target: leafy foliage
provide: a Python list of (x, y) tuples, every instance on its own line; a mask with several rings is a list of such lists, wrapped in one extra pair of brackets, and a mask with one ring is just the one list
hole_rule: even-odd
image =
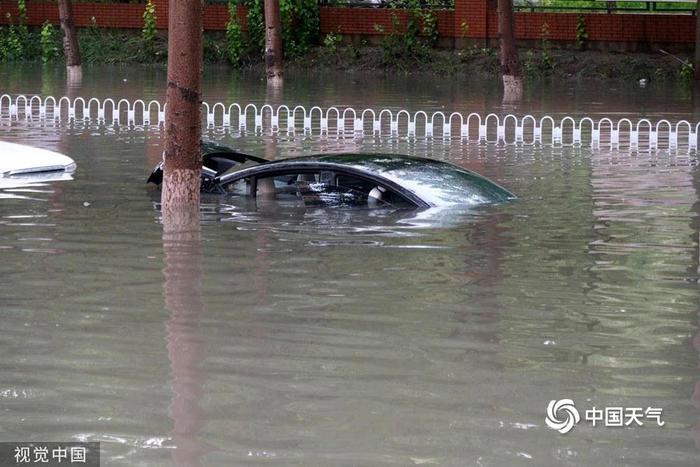
[(586, 28), (585, 16), (579, 13), (576, 26), (576, 45), (579, 50), (584, 50), (585, 48), (586, 42), (588, 38), (588, 34)]
[(553, 70), (555, 66), (556, 66), (551, 54), (551, 45), (549, 40), (550, 36), (550, 27), (546, 22), (542, 24), (541, 31), (541, 48), (542, 60), (545, 74)]
[(428, 44), (433, 47), (437, 44), (439, 37), (437, 18), (435, 14), (431, 11), (419, 11), (418, 15), (422, 21), (422, 31), (425, 38)]
[(166, 61), (167, 56), (167, 45), (164, 39), (156, 36), (150, 46), (146, 46), (143, 35), (135, 34), (125, 34), (117, 30), (98, 27), (97, 20), (93, 17), (89, 26), (81, 30), (79, 37), (79, 44), (83, 63), (122, 63), (127, 62), (150, 63)]
[(463, 21), (460, 26), (460, 32), (462, 39), (466, 38), (468, 36), (469, 32), (470, 29), (468, 24), (467, 23)]
[(10, 13), (6, 13), (7, 22), (10, 24), (5, 27), (0, 27), (0, 60), (7, 61), (5, 60), (14, 61), (22, 59), (26, 54), (30, 53), (35, 46), (35, 41), (33, 41), (25, 23), (26, 19), (26, 5), (24, 0), (18, 1), (19, 19), (19, 24), (15, 25), (12, 21), (12, 17)]
[(332, 53), (336, 53), (339, 45), (343, 42), (343, 36), (340, 34), (331, 32), (326, 35), (323, 42), (324, 46), (328, 51)]
[(265, 45), (265, 34), (264, 11), (263, 0), (244, 0), (247, 7), (247, 21), (248, 37), (250, 48), (256, 52), (259, 56), (263, 56)]
[(552, 52), (551, 44), (549, 39), (550, 35), (550, 29), (548, 23), (543, 23), (540, 31), (541, 43), (539, 53), (537, 53), (533, 50), (527, 50), (524, 55), (524, 59), (522, 65), (524, 73), (527, 77), (534, 78), (540, 78), (553, 75), (557, 66), (557, 63)]
[(691, 83), (693, 79), (694, 75), (694, 69), (693, 64), (688, 61), (683, 61), (680, 67), (679, 72), (679, 77), (683, 83)]
[(23, 46), (16, 29), (12, 24), (2, 30), (4, 30), (0, 42), (0, 58), (3, 61), (13, 61), (21, 59), (24, 54)]
[(59, 55), (59, 46), (58, 44), (56, 27), (47, 20), (44, 23), (40, 31), (40, 36), (41, 58), (44, 63), (51, 61)]
[(228, 4), (229, 20), (226, 25), (226, 29), (225, 33), (226, 39), (226, 54), (229, 61), (234, 64), (238, 64), (241, 60), (246, 51), (246, 47), (241, 28), (238, 22), (237, 13), (237, 2), (234, 0), (229, 0)]
[(18, 0), (18, 10), (20, 22), (20, 24), (24, 24), (26, 22), (27, 16), (27, 11), (26, 0)]
[(155, 41), (157, 32), (156, 27), (156, 10), (155, 5), (152, 0), (148, 0), (143, 15), (144, 26), (142, 30), (142, 37), (144, 42), (146, 46), (152, 48)]
[[(383, 38), (382, 45), (386, 65), (392, 65), (406, 61), (431, 61), (430, 49), (436, 45), (439, 37), (437, 17), (432, 11), (422, 9), (420, 0), (401, 0), (390, 4), (392, 8), (407, 7), (405, 25), (399, 18), (397, 14), (392, 14), (391, 19), (392, 23), (390, 32)], [(386, 32), (383, 26), (375, 25), (375, 30), (383, 34)]]

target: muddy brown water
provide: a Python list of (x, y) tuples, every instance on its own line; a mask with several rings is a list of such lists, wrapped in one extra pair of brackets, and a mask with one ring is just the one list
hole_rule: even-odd
[[(354, 140), (252, 136), (238, 139), (212, 132), (210, 137), (271, 158), (335, 150), (384, 151), (434, 157), (479, 171), (519, 194), (519, 201), (458, 214), (275, 208), (208, 198), (203, 205), (201, 235), (175, 247), (164, 241), (154, 192), (142, 183), (163, 148), (160, 132), (85, 126), (27, 124), (0, 120), (0, 138), (66, 152), (78, 162), (74, 181), (0, 191), (0, 441), (101, 441), (103, 465), (485, 465), (697, 465), (700, 427), (700, 391), (698, 383), (699, 174), (695, 156), (663, 153), (635, 154), (600, 151), (376, 139)], [(440, 110), (693, 118), (691, 103), (683, 91), (653, 85), (647, 89), (581, 84), (530, 91), (521, 107), (505, 110), (498, 102), (498, 91), (487, 84), (435, 82), (422, 77), (292, 75), (279, 99), (288, 104), (343, 105)], [(60, 72), (34, 65), (0, 67), (1, 92), (162, 99), (165, 78), (160, 68), (87, 67), (81, 86), (67, 91)], [(266, 90), (260, 78), (213, 67), (205, 72), (205, 100), (263, 103)], [(650, 419), (627, 427), (591, 426), (584, 413), (593, 407), (663, 408), (663, 428)], [(583, 418), (570, 434), (560, 434), (544, 424), (547, 404), (553, 399), (572, 399)]]

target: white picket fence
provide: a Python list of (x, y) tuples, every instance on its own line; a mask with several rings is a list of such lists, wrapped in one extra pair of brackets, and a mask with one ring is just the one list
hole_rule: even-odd
[[(449, 113), (384, 109), (380, 110), (331, 107), (327, 108), (279, 105), (274, 107), (270, 105), (205, 103), (203, 107), (203, 121), (209, 129), (221, 129), (240, 133), (268, 131), (310, 135), (333, 135), (349, 137), (381, 136), (422, 139), (438, 138), (508, 144), (599, 147), (642, 149), (697, 150), (700, 123), (692, 124), (685, 120), (672, 122), (663, 118), (654, 122), (645, 118), (634, 121), (629, 119), (555, 117), (526, 115), (522, 116), (470, 113), (466, 116), (458, 112)], [(148, 126), (162, 126), (165, 121), (165, 105), (155, 100), (100, 99), (96, 98), (10, 95), (0, 95), (0, 121), (82, 122), (116, 126), (125, 125), (136, 129)]]

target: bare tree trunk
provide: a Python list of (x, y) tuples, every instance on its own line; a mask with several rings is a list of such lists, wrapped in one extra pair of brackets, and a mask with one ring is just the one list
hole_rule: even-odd
[(519, 60), (515, 45), (514, 30), (514, 20), (512, 0), (498, 0), (498, 21), (500, 41), (500, 53), (501, 67), (504, 90), (503, 102), (518, 102), (522, 97), (523, 88)]
[(188, 206), (199, 206), (200, 196), (200, 176), (202, 160), (200, 148), (201, 126), (201, 75), (203, 50), (202, 45), (202, 0), (178, 0), (169, 2), (168, 57), (168, 76), (166, 98), (166, 140), (164, 158), (164, 173), (161, 200), (164, 223), (169, 212)]
[(81, 62), (79, 46), (75, 24), (73, 14), (72, 4), (71, 0), (58, 0), (58, 5), (61, 28), (64, 34), (63, 43), (69, 82), (80, 81), (82, 74)]
[(276, 86), (281, 85), (283, 81), (283, 43), (282, 39), (280, 7), (279, 0), (264, 0), (264, 8), (266, 31), (266, 43), (265, 58), (268, 84)]

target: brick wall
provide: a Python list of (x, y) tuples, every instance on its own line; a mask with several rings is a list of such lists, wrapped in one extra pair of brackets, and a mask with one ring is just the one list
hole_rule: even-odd
[[(589, 43), (670, 44), (692, 45), (694, 41), (695, 18), (690, 15), (607, 14), (603, 13), (584, 14)], [(462, 38), (465, 24), (468, 28), (467, 39), (497, 39), (497, 23), (495, 0), (455, 0), (455, 10), (436, 10), (439, 34), (444, 38)], [(383, 26), (387, 33), (391, 31), (391, 17), (394, 13), (404, 22), (406, 17), (405, 11), (374, 8), (356, 8), (320, 7), (321, 33), (338, 32), (350, 35), (378, 35), (374, 24)], [(129, 29), (142, 29), (144, 4), (117, 4), (73, 3), (77, 26), (89, 26), (94, 16), (98, 26)], [(540, 40), (542, 36), (542, 25), (546, 23), (549, 29), (549, 41), (574, 41), (578, 14), (562, 13), (537, 13), (521, 12), (516, 14), (516, 37), (523, 40)], [(28, 1), (28, 24), (40, 25), (47, 20), (58, 24), (58, 12), (56, 2)], [(228, 19), (228, 11), (226, 5), (206, 5), (204, 15), (205, 30), (223, 30)], [(17, 21), (16, 0), (0, 0), (0, 24), (7, 24), (7, 11)], [(167, 10), (168, 0), (155, 0), (158, 29), (167, 29)], [(238, 16), (245, 31), (246, 9), (239, 5)]]
[[(76, 25), (81, 26), (89, 26), (94, 16), (98, 26), (116, 28), (143, 28), (143, 18), (144, 4), (115, 4), (93, 3), (74, 3), (73, 8)], [(42, 25), (46, 20), (58, 24), (59, 20), (57, 2), (29, 1), (27, 5), (28, 25)], [(0, 22), (7, 24), (6, 12), (10, 12), (12, 16), (12, 21), (16, 23), (18, 19), (17, 1), (3, 0), (0, 3)]]
[[(386, 35), (392, 31), (392, 16), (396, 15), (402, 24), (406, 24), (407, 12), (400, 10), (373, 8), (353, 8), (331, 7), (321, 7), (320, 12), (321, 33), (339, 32), (343, 34), (376, 35), (375, 25), (383, 26)], [(441, 36), (454, 37), (454, 10), (434, 10), (438, 23), (438, 31)]]

